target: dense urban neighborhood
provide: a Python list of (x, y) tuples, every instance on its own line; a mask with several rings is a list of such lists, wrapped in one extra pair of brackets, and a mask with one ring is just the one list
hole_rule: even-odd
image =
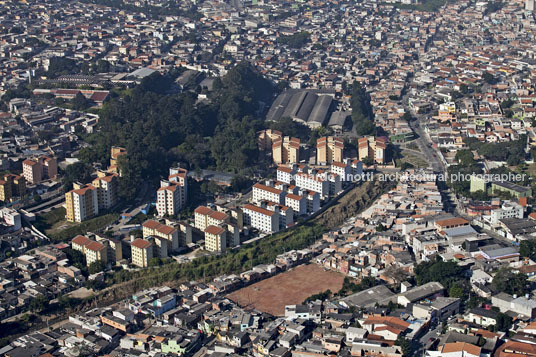
[(355, 356), (499, 357), (536, 356), (536, 177), (536, 21), (533, 0), (500, 1), (438, 0), (337, 1), (213, 0), (54, 0), (22, 1), (0, 0), (0, 356), (247, 356), (272, 357)]

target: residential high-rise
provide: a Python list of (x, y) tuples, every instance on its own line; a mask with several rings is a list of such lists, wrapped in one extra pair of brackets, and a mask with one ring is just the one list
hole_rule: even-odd
[(343, 158), (344, 144), (344, 140), (340, 138), (336, 138), (332, 136), (327, 137), (322, 137), (317, 140), (317, 164), (322, 165), (330, 164), (333, 162), (342, 162)]
[(284, 136), (286, 137), (276, 139), (272, 145), (272, 155), (274, 163), (279, 164), (294, 163), (298, 163), (300, 159), (300, 139), (292, 137)]
[(54, 157), (41, 156), (43, 157), (38, 158), (42, 168), (42, 177), (45, 178), (51, 179), (56, 177), (57, 175), (57, 159)]
[(99, 171), (97, 173), (98, 177), (92, 181), (92, 185), (97, 188), (98, 196), (98, 203), (99, 209), (109, 209), (117, 204), (118, 192), (118, 174)]
[(150, 261), (153, 257), (153, 244), (147, 240), (141, 239), (137, 239), (131, 243), (131, 256), (132, 264), (143, 268), (148, 267)]
[(57, 160), (53, 157), (42, 156), (35, 159), (28, 159), (24, 160), (22, 164), (23, 174), (27, 182), (34, 184), (38, 183), (45, 179), (51, 179), (57, 177)]
[(194, 214), (194, 224), (197, 229), (204, 231), (208, 226), (213, 225), (217, 226), (226, 223), (230, 223), (230, 216), (225, 213), (213, 210), (204, 206), (200, 206), (195, 209)]
[(302, 172), (296, 173), (294, 177), (296, 186), (300, 188), (308, 191), (312, 191), (316, 192), (320, 194), (321, 198), (325, 198), (329, 196), (329, 182), (324, 171), (320, 170), (310, 170), (310, 172)]
[(98, 189), (92, 185), (84, 185), (74, 184), (74, 189), (65, 194), (66, 206), (66, 219), (71, 222), (81, 222), (87, 219), (95, 216), (99, 214)]
[(218, 226), (210, 225), (204, 230), (205, 236), (205, 249), (209, 251), (216, 252), (224, 252), (226, 248), (226, 230), (223, 228)]
[(358, 148), (359, 160), (362, 161), (365, 159), (368, 159), (376, 163), (384, 164), (386, 159), (385, 155), (388, 141), (386, 137), (377, 137), (369, 136), (367, 137), (363, 137), (358, 139)]
[(107, 245), (100, 242), (94, 241), (82, 235), (79, 235), (72, 239), (71, 245), (73, 250), (79, 251), (86, 256), (86, 261), (88, 267), (94, 262), (101, 261), (105, 264), (107, 264), (109, 255), (108, 252), (109, 247)]
[(116, 173), (120, 175), (120, 172), (118, 166), (118, 160), (121, 155), (125, 155), (127, 154), (127, 150), (125, 148), (114, 146), (111, 147), (110, 165), (108, 169), (108, 171), (112, 173)]
[(158, 222), (154, 220), (147, 220), (142, 224), (143, 238), (145, 239), (149, 237), (158, 237), (163, 239), (168, 242), (168, 252), (174, 252), (178, 250), (180, 245), (179, 238), (179, 231), (175, 228)]
[(26, 181), (32, 184), (35, 184), (41, 181), (42, 181), (42, 170), (41, 165), (38, 161), (29, 159), (27, 159), (22, 162), (23, 176), (25, 177)]
[(244, 219), (244, 224), (250, 226), (259, 230), (263, 232), (269, 233), (273, 233), (278, 232), (280, 228), (279, 217), (279, 213), (260, 207), (251, 204), (247, 204), (243, 207)]
[(252, 193), (252, 203), (258, 203), (265, 200), (281, 204), (284, 203), (285, 192), (279, 189), (259, 183), (257, 183), (253, 186)]
[(279, 131), (270, 129), (265, 129), (267, 130), (263, 130), (258, 133), (258, 146), (259, 150), (270, 150), (272, 147), (274, 142), (282, 138), (283, 137), (283, 133)]
[(178, 213), (186, 205), (187, 199), (187, 170), (180, 168), (171, 168), (168, 180), (161, 180), (161, 186), (157, 191), (157, 211), (159, 216), (167, 215), (172, 216)]
[(14, 197), (20, 197), (25, 195), (26, 191), (26, 179), (22, 176), (11, 174), (6, 174), (0, 181), (0, 201), (8, 202)]

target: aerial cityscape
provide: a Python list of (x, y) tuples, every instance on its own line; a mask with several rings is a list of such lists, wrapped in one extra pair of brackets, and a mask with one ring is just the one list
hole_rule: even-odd
[(0, 357), (97, 356), (205, 356), (310, 357), (325, 356), (536, 357), (536, 123), (536, 0), (79, 0), (0, 0)]

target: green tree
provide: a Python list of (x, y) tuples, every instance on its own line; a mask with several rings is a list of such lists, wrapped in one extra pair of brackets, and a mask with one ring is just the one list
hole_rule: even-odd
[(149, 266), (151, 267), (156, 266), (161, 266), (163, 263), (161, 258), (157, 257), (153, 257), (149, 262)]
[(396, 346), (400, 346), (402, 351), (403, 356), (411, 356), (412, 354), (411, 344), (409, 340), (405, 337), (401, 335), (399, 335), (396, 340), (395, 343)]
[(504, 292), (512, 295), (516, 294), (521, 296), (530, 292), (530, 284), (527, 279), (527, 276), (523, 274), (515, 273), (512, 269), (508, 268), (500, 268), (495, 274), (493, 278), (492, 283), (493, 287), (499, 292)]
[(83, 111), (83, 110), (87, 110), (91, 105), (91, 101), (87, 99), (84, 95), (79, 92), (78, 92), (75, 97), (71, 100), (71, 104), (73, 109)]
[(487, 72), (485, 72), (482, 77), (482, 79), (486, 82), (490, 84), (492, 84), (496, 83), (496, 79), (495, 78), (491, 73)]
[(416, 119), (407, 111), (406, 111), (402, 117), (402, 119), (408, 122), (410, 122)]
[(39, 295), (30, 300), (29, 308), (31, 312), (39, 312), (45, 310), (49, 305), (49, 299), (43, 295)]
[(65, 190), (68, 190), (72, 189), (72, 184), (75, 182), (79, 182), (84, 184), (90, 182), (92, 178), (91, 175), (93, 171), (92, 167), (88, 164), (81, 162), (77, 162), (67, 166), (64, 171), (62, 181)]
[(464, 149), (457, 151), (455, 157), (456, 161), (461, 164), (467, 166), (471, 166), (476, 164), (476, 160), (475, 162), (474, 157), (472, 151)]
[(310, 41), (310, 33), (306, 31), (302, 31), (292, 35), (286, 36), (280, 36), (277, 41), (279, 43), (288, 45), (291, 48), (297, 49), (302, 47), (307, 43)]
[(359, 136), (374, 135), (376, 131), (376, 128), (373, 121), (374, 120), (372, 107), (370, 103), (370, 96), (357, 80), (352, 83), (352, 94), (350, 103), (352, 108), (352, 118), (356, 132)]
[(458, 298), (462, 299), (465, 295), (465, 291), (462, 285), (458, 283), (454, 283), (450, 288), (449, 291), (449, 296), (451, 297)]
[(451, 261), (445, 262), (442, 260), (437, 260), (435, 261), (423, 262), (417, 265), (414, 270), (417, 283), (419, 285), (434, 281), (440, 282), (445, 288), (449, 289), (452, 284), (459, 279), (465, 269), (457, 265), (457, 263)]
[(101, 272), (105, 269), (105, 263), (101, 260), (97, 260), (89, 265), (88, 270), (89, 274), (95, 274)]
[(501, 312), (499, 313), (498, 313), (496, 317), (496, 321), (495, 330), (498, 331), (504, 332), (508, 332), (512, 325), (512, 317), (509, 316)]

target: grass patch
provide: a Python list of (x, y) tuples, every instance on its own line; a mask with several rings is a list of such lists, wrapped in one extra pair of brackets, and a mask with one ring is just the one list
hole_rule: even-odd
[(65, 220), (66, 210), (64, 207), (59, 207), (40, 215), (36, 215), (36, 220), (33, 225), (39, 230), (43, 232), (52, 228), (52, 227)]
[(532, 177), (536, 177), (536, 163), (533, 163), (528, 165), (526, 173), (530, 175)]
[(406, 145), (407, 149), (412, 149), (410, 150), (418, 151), (420, 152), (421, 150), (419, 146), (414, 142), (411, 142)]
[(71, 239), (77, 235), (83, 235), (89, 232), (95, 232), (101, 230), (111, 223), (118, 219), (119, 219), (120, 215), (116, 213), (112, 213), (90, 219), (78, 224), (74, 223), (71, 227), (59, 230), (52, 230), (47, 231), (47, 234), (52, 241), (55, 242), (65, 241)]
[(416, 155), (406, 152), (402, 151), (403, 156), (400, 160), (400, 164), (406, 162), (413, 165), (414, 167), (419, 168), (427, 168), (430, 164), (425, 160), (421, 158)]

